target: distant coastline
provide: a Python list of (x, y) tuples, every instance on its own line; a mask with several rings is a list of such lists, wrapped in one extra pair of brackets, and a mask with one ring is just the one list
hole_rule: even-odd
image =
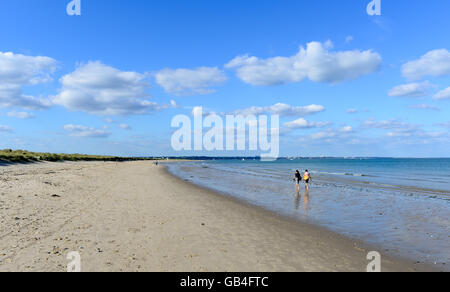
[[(115, 162), (138, 161), (174, 160), (193, 161), (235, 160), (260, 160), (261, 156), (152, 156), (132, 157), (104, 155), (73, 154), (59, 153), (36, 152), (25, 150), (2, 149), (4, 150), (0, 150), (0, 163), (27, 163), (43, 161), (53, 162), (64, 161), (110, 161)], [(304, 159), (387, 159), (450, 159), (450, 157), (377, 157), (346, 157), (324, 156), (284, 156), (278, 158), (276, 161)]]
[(108, 156), (95, 155), (77, 154), (62, 154), (50, 153), (32, 152), (24, 150), (19, 150), (5, 149), (0, 151), (0, 163), (29, 163), (43, 161), (49, 162), (68, 161), (99, 161), (120, 162), (133, 161), (156, 160), (160, 160), (160, 158), (146, 157), (130, 157)]

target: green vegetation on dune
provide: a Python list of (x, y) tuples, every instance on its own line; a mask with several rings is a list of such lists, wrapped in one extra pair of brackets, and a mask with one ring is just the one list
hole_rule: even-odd
[(126, 161), (149, 160), (154, 160), (151, 158), (133, 158), (110, 156), (87, 155), (79, 154), (64, 154), (42, 153), (32, 152), (21, 150), (16, 150), (6, 149), (4, 150), (0, 150), (0, 161), (12, 163), (22, 163), (44, 161), (56, 162), (61, 161), (119, 161), (117, 162)]

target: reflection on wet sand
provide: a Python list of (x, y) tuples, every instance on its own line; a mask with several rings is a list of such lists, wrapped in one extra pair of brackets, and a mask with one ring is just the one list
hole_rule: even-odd
[[(307, 216), (308, 208), (309, 207), (310, 199), (309, 189), (305, 189), (305, 191), (303, 203), (303, 214), (304, 220)], [(297, 192), (294, 199), (294, 204), (295, 210), (299, 210), (300, 205), (301, 201), (301, 197), (302, 197), (300, 192)]]
[(305, 190), (304, 201), (304, 214), (306, 217), (307, 213), (309, 204), (310, 197), (309, 196), (309, 189), (307, 189)]
[(309, 198), (309, 189), (306, 189), (305, 191), (305, 195), (303, 201), (303, 217), (302, 215), (303, 220), (306, 220), (308, 218), (308, 214)]
[(295, 209), (298, 210), (300, 205), (301, 195), (299, 191), (298, 191), (295, 197)]

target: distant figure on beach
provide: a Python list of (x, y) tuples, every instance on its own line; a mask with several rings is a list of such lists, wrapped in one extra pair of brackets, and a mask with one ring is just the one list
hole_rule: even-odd
[(305, 170), (304, 176), (303, 178), (306, 184), (306, 187), (308, 190), (309, 186), (309, 185), (311, 178), (310, 174), (308, 170)]
[(294, 176), (294, 179), (297, 185), (297, 192), (301, 191), (300, 190), (300, 183), (302, 179), (301, 175), (299, 171), (300, 170), (296, 170), (296, 172)]

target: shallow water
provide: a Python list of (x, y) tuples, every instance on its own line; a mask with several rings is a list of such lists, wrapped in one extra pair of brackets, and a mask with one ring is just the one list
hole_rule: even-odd
[[(450, 255), (450, 159), (300, 159), (270, 162), (229, 160), (223, 161), (189, 162), (170, 164), (169, 169), (173, 174), (197, 184), (222, 192), (275, 212), (310, 223), (321, 225), (339, 233), (377, 245), (385, 251), (419, 261), (435, 264), (441, 269), (448, 270)], [(298, 196), (292, 174), (297, 169), (302, 171), (308, 168), (313, 178), (309, 193), (303, 185)]]

